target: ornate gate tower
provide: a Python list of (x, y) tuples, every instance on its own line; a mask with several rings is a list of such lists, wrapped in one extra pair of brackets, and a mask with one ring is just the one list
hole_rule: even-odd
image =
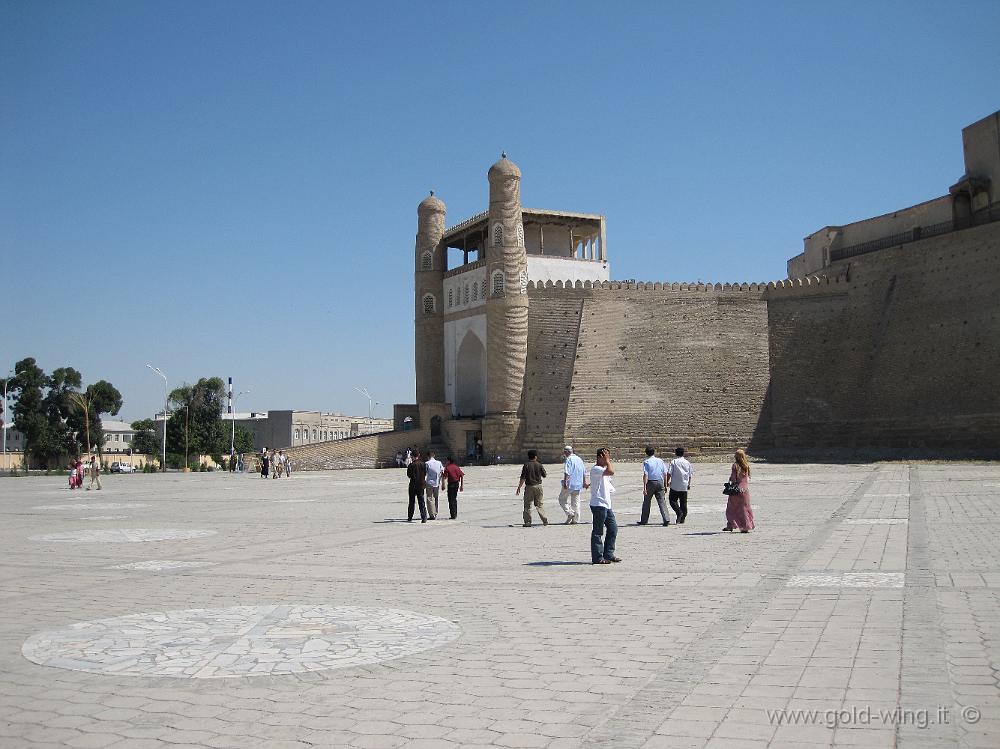
[(487, 329), (487, 383), (486, 416), (483, 422), (483, 440), (485, 449), (492, 455), (501, 455), (509, 462), (520, 449), (523, 432), (523, 413), (522, 396), (527, 354), (527, 338), (528, 326), (527, 263), (520, 197), (520, 169), (504, 155), (488, 171), (489, 187), (489, 225), (486, 250), (488, 293), (486, 307)]
[(444, 403), (445, 397), (443, 365), (444, 351), (444, 320), (443, 279), (446, 264), (445, 249), (439, 244), (445, 229), (446, 206), (432, 191), (418, 206), (418, 232), (416, 237), (414, 282), (415, 294), (415, 355), (416, 403)]

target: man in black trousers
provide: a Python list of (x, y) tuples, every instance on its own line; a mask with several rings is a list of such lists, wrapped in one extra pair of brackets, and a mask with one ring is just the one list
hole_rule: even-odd
[(407, 468), (407, 475), (409, 480), (408, 489), (408, 517), (407, 522), (413, 522), (415, 500), (419, 507), (422, 523), (427, 523), (427, 514), (424, 496), (426, 473), (426, 467), (418, 452), (415, 457)]

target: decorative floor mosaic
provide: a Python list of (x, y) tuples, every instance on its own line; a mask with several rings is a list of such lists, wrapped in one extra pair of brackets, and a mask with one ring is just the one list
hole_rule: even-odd
[(829, 587), (852, 588), (902, 588), (904, 584), (904, 573), (840, 573), (826, 574), (818, 573), (812, 574), (795, 575), (786, 583), (787, 587)]
[(87, 529), (81, 530), (33, 536), (28, 538), (33, 541), (67, 543), (133, 543), (172, 540), (184, 540), (208, 537), (216, 534), (216, 531), (196, 529), (189, 530), (181, 529)]
[(357, 607), (271, 605), (145, 613), (74, 624), (66, 628), (38, 633), (24, 642), (21, 653), (30, 661), (45, 666), (105, 674), (198, 679), (290, 674), (368, 665), (415, 654), (453, 642), (462, 632), (456, 624), (439, 617), (401, 610)]
[(32, 509), (41, 510), (115, 510), (150, 507), (150, 505), (143, 503), (94, 503), (82, 504), (64, 504), (36, 506)]
[(908, 519), (896, 518), (854, 518), (843, 521), (847, 524), (857, 525), (874, 524), (884, 524), (888, 525), (899, 524), (904, 524), (908, 523)]
[(107, 569), (149, 571), (165, 571), (200, 567), (209, 565), (209, 562), (170, 560), (148, 560), (144, 561), (114, 565), (107, 567)]

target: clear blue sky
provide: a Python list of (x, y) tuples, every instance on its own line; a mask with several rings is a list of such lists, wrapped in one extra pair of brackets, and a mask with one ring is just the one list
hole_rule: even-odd
[(162, 400), (162, 383), (143, 366), (149, 361), (165, 370), (173, 385), (210, 375), (235, 377), (244, 409), (291, 408), (366, 413), (368, 403), (351, 389), (366, 384), (390, 415), (392, 403), (413, 400), (412, 268), (416, 205), (432, 187), (448, 205), (448, 225), (487, 208), (486, 170), (504, 148), (523, 170), (522, 195), (526, 206), (604, 213), (608, 220), (608, 249), (614, 278), (723, 281), (780, 279), (805, 235), (825, 225), (851, 222), (944, 194), (962, 172), (960, 128), (1000, 108), (1000, 2), (716, 3), (532, 3), (136, 2), (5, 2), (0, 6), (0, 245), (4, 265), (2, 370), (31, 355), (47, 370), (72, 364), (90, 381), (107, 378), (124, 393), (126, 419), (148, 416)]

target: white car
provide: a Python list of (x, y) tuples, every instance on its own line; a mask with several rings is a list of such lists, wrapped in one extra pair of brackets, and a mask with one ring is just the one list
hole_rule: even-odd
[(116, 473), (130, 473), (135, 472), (135, 467), (129, 463), (121, 462), (113, 462), (111, 466), (111, 472)]

